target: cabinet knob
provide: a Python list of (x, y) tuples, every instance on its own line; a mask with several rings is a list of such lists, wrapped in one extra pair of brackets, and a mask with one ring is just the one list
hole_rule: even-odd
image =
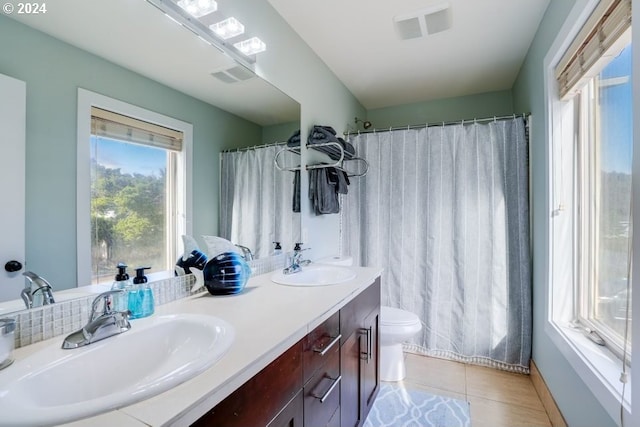
[(4, 267), (7, 272), (11, 273), (16, 272), (21, 270), (23, 266), (20, 262), (15, 260), (11, 260), (6, 263)]

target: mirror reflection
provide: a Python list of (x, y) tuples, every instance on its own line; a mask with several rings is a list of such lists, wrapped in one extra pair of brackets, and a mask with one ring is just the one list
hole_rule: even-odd
[[(220, 236), (244, 247), (245, 252), (249, 250), (253, 258), (277, 255), (283, 251), (290, 251), (296, 242), (300, 242), (300, 218), (299, 200), (300, 188), (295, 185), (296, 177), (294, 173), (276, 168), (274, 158), (286, 146), (286, 142), (275, 143), (240, 149), (230, 150), (221, 153), (221, 192), (220, 215)], [(289, 151), (284, 151), (280, 157), (288, 164), (300, 163), (298, 157)]]
[[(220, 216), (230, 208), (220, 205), (222, 197), (218, 189), (228, 185), (220, 181), (219, 158), (223, 151), (284, 142), (299, 125), (300, 105), (250, 71), (242, 81), (225, 82), (212, 75), (216, 72), (236, 69), (239, 64), (201, 41), (195, 34), (169, 21), (158, 9), (146, 2), (114, 1), (81, 6), (75, 2), (60, 2), (53, 11), (35, 20), (22, 16), (0, 16), (0, 38), (16, 40), (16, 48), (0, 52), (0, 77), (18, 81), (24, 86), (22, 94), (13, 94), (0, 83), (0, 110), (19, 110), (16, 106), (23, 102), (22, 133), (12, 145), (22, 148), (22, 162), (13, 159), (12, 180), (3, 180), (3, 192), (8, 182), (20, 189), (15, 177), (25, 176), (21, 192), (25, 202), (14, 204), (21, 209), (7, 215), (23, 224), (11, 228), (25, 230), (13, 244), (4, 239), (0, 243), (1, 265), (17, 259), (22, 265), (20, 271), (0, 273), (0, 315), (26, 308), (20, 292), (32, 284), (21, 274), (29, 270), (46, 279), (51, 286), (54, 301), (58, 302), (102, 291), (104, 286), (77, 282), (76, 206), (74, 190), (76, 183), (77, 89), (84, 88), (193, 124), (193, 164), (190, 171), (193, 182), (192, 234), (200, 243), (202, 235), (223, 235)], [(300, 229), (299, 216), (283, 217), (275, 205), (262, 205), (261, 190), (242, 202), (242, 213), (237, 215), (239, 222), (225, 222), (225, 228), (242, 230), (245, 236), (260, 233), (251, 241), (243, 238), (233, 242), (248, 247), (256, 258), (271, 255), (275, 246), (270, 242), (281, 240), (283, 248), (290, 247)], [(290, 211), (293, 174), (278, 171), (265, 159), (265, 167), (249, 169), (250, 175), (234, 178), (234, 184), (244, 185), (249, 179), (262, 181), (262, 173), (278, 178), (287, 194), (276, 194)], [(280, 231), (268, 231), (252, 224), (281, 222)], [(144, 45), (144, 53), (137, 42), (141, 34), (158, 42)], [(0, 150), (8, 154), (5, 138)], [(183, 251), (179, 244), (173, 260)], [(34, 72), (50, 68), (50, 73)], [(132, 18), (123, 23), (122, 15)], [(116, 24), (119, 30), (115, 35), (112, 30)], [(89, 17), (102, 16), (98, 22)]]

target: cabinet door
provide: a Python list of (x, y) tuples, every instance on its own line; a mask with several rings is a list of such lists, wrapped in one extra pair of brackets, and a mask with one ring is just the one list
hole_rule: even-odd
[(360, 361), (361, 371), (361, 377), (360, 381), (361, 389), (362, 420), (366, 419), (378, 393), (380, 384), (379, 369), (379, 309), (370, 313), (364, 320), (363, 337), (360, 342), (362, 346), (361, 351), (362, 357)]
[(0, 141), (0, 190), (3, 200), (0, 204), (0, 301), (20, 299), (20, 291), (24, 288), (25, 280), (21, 274), (24, 269), (10, 272), (5, 270), (5, 264), (10, 261), (17, 261), (24, 266), (25, 260), (25, 143), (26, 121), (26, 83), (0, 74), (0, 129), (2, 133)]
[(340, 407), (342, 427), (355, 427), (359, 425), (360, 417), (360, 358), (361, 338), (360, 333), (356, 331), (349, 336), (343, 343), (341, 350), (341, 373), (342, 377), (341, 386), (341, 402)]
[(287, 405), (266, 427), (303, 427), (303, 414), (303, 394), (301, 390)]

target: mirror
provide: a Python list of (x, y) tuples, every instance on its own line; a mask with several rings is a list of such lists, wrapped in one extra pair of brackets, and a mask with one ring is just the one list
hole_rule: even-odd
[[(22, 15), (0, 15), (0, 39), (16, 40), (15, 49), (0, 51), (0, 72), (27, 83), (27, 104), (26, 161), (28, 165), (26, 192), (26, 269), (33, 270), (51, 282), (55, 296), (75, 298), (86, 294), (77, 295), (74, 255), (75, 249), (75, 160), (77, 120), (76, 111), (76, 88), (82, 87), (171, 115), (194, 124), (194, 162), (192, 170), (195, 191), (193, 236), (202, 244), (201, 235), (219, 233), (217, 221), (219, 199), (218, 168), (220, 151), (234, 147), (259, 145), (288, 139), (292, 128), (299, 128), (300, 105), (253, 73), (233, 79), (239, 68), (237, 62), (201, 40), (192, 32), (176, 24), (150, 3), (114, 0), (109, 2), (89, 2), (61, 1), (37, 19)], [(23, 307), (18, 291), (1, 315)], [(299, 219), (289, 224), (294, 229), (300, 229)], [(89, 293), (102, 289), (89, 289)]]
[[(287, 137), (280, 137), (262, 145), (240, 149), (228, 150), (221, 154), (220, 236), (242, 247), (245, 252), (249, 249), (252, 259), (267, 257), (292, 250), (296, 242), (300, 242), (300, 187), (299, 172), (285, 169), (295, 169), (300, 163), (299, 155), (295, 154), (287, 149)], [(276, 158), (280, 166), (276, 167)], [(296, 130), (299, 123), (294, 123)]]

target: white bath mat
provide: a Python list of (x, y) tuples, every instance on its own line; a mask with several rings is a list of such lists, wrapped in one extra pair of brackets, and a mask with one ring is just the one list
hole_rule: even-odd
[(408, 388), (402, 384), (397, 385), (383, 382), (380, 387), (380, 391), (363, 427), (471, 427), (469, 403), (465, 401), (431, 394), (424, 391)]

